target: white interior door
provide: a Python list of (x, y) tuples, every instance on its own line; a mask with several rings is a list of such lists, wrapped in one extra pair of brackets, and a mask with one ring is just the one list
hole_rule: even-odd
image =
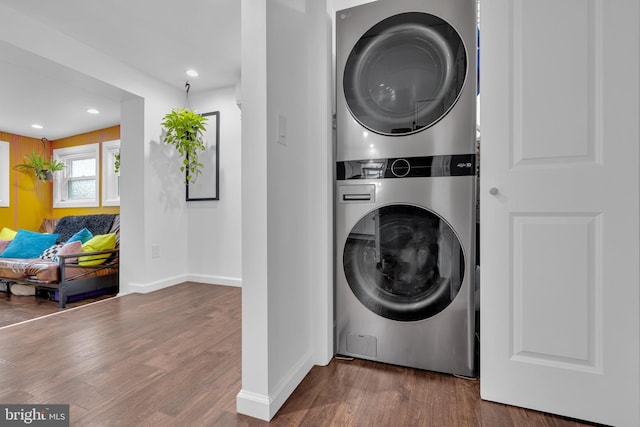
[(640, 388), (639, 197), (639, 52), (639, 0), (481, 0), (482, 79), (481, 206), (481, 395), (485, 399), (617, 426), (640, 426)]

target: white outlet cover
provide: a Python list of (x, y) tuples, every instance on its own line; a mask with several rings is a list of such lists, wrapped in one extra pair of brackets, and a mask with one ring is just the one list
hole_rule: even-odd
[(287, 144), (286, 138), (287, 136), (287, 121), (285, 116), (279, 113), (278, 118), (278, 137), (277, 141), (281, 144), (286, 146)]

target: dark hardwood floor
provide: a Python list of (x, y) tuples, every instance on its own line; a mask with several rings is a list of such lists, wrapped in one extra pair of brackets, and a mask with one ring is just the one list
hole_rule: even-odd
[(270, 424), (235, 413), (235, 400), (241, 385), (241, 290), (237, 288), (191, 283), (185, 283), (145, 295), (135, 294), (109, 299), (32, 321), (0, 329), (0, 403), (69, 403), (71, 426), (437, 426), (537, 426), (572, 427), (587, 425), (568, 419), (479, 400), (479, 382), (435, 373), (359, 360), (347, 361), (333, 360), (327, 367), (314, 367)]
[[(58, 302), (34, 296), (27, 296), (11, 295), (7, 296), (6, 292), (0, 292), (0, 328), (6, 326), (14, 324), (44, 316), (64, 310), (58, 307)], [(67, 304), (67, 309), (81, 306), (115, 296), (113, 295), (103, 295), (72, 302)]]

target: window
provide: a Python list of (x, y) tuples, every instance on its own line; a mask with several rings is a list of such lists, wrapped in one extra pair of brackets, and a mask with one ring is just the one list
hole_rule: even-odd
[(10, 170), (9, 159), (9, 151), (10, 145), (8, 142), (0, 141), (0, 207), (9, 207), (9, 190), (10, 186), (9, 181), (10, 177), (9, 168)]
[(99, 172), (99, 143), (84, 145), (53, 150), (53, 158), (66, 164), (64, 170), (56, 172), (54, 176), (54, 208), (73, 207), (99, 207), (98, 192)]
[(120, 147), (120, 140), (115, 140), (111, 141), (106, 141), (102, 143), (102, 206), (120, 206), (120, 172), (115, 170), (116, 158), (119, 159)]

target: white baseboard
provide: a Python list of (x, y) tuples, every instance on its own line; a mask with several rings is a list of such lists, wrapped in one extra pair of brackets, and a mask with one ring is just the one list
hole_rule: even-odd
[(271, 397), (271, 417), (275, 416), (276, 413), (291, 395), (295, 389), (302, 381), (306, 376), (314, 365), (312, 353), (308, 353), (296, 363), (284, 378), (277, 384)]
[(210, 284), (230, 286), (237, 287), (242, 287), (242, 279), (240, 278), (221, 276), (212, 275), (196, 274), (188, 274), (187, 277), (188, 281)]
[(238, 413), (267, 421), (271, 420), (311, 369), (314, 365), (313, 361), (312, 354), (306, 354), (289, 372), (275, 388), (273, 393), (269, 396), (251, 392), (243, 389), (238, 393), (236, 401), (236, 409)]
[(131, 293), (139, 293), (144, 294), (189, 281), (194, 282), (235, 287), (242, 287), (242, 279), (221, 276), (190, 274), (185, 274), (153, 282), (145, 283), (129, 283), (125, 285), (121, 283), (120, 290), (120, 295), (123, 295)]
[(247, 391), (243, 389), (238, 393), (236, 400), (236, 409), (238, 413), (266, 421), (270, 421), (271, 417), (269, 414), (270, 400), (268, 396), (263, 395)]
[(134, 283), (130, 282), (123, 285), (121, 282), (120, 287), (120, 294), (122, 295), (130, 293), (139, 293), (143, 294), (151, 292), (175, 285), (189, 280), (186, 274), (163, 279), (154, 282), (144, 283)]

